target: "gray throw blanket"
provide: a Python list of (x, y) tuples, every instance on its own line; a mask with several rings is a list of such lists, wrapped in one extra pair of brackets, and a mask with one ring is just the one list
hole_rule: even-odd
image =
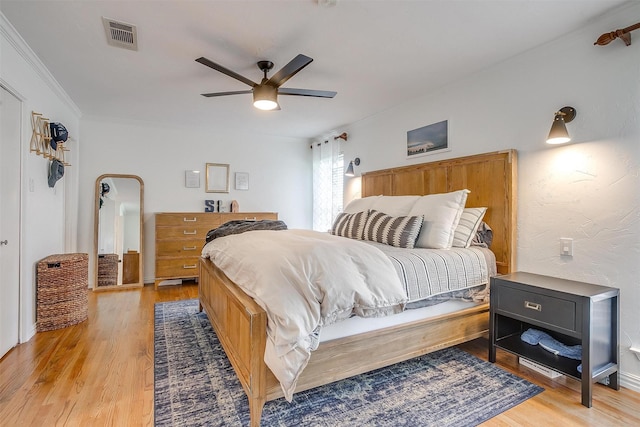
[(206, 243), (208, 243), (216, 238), (230, 235), (243, 233), (248, 231), (261, 230), (286, 230), (287, 226), (282, 220), (261, 220), (257, 221), (253, 220), (232, 220), (208, 232), (206, 238)]

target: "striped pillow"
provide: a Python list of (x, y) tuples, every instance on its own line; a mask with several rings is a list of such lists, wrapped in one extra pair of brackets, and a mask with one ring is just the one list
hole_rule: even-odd
[(339, 214), (334, 221), (331, 231), (331, 234), (349, 238), (362, 240), (365, 226), (370, 211), (364, 211), (350, 214), (344, 212)]
[(486, 206), (477, 208), (465, 208), (462, 213), (460, 220), (454, 232), (454, 237), (452, 246), (455, 247), (468, 248), (474, 238), (480, 224), (487, 210)]
[(378, 211), (370, 210), (364, 231), (364, 240), (373, 241), (401, 248), (413, 248), (423, 222), (423, 216), (407, 216), (393, 217)]

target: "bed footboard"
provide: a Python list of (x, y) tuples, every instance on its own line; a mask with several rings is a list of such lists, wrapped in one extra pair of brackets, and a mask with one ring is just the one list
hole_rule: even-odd
[[(298, 381), (296, 391), (302, 391), (356, 375), (480, 337), (488, 332), (489, 314), (488, 304), (482, 304), (471, 308), (406, 324), (322, 343), (314, 353)], [(249, 400), (251, 426), (259, 427), (264, 402), (282, 397), (283, 393), (279, 383), (263, 361), (266, 342), (266, 312), (251, 298), (244, 293), (209, 260), (200, 259), (199, 299), (232, 365)]]
[(261, 413), (266, 399), (266, 378), (267, 368), (263, 360), (266, 338), (266, 312), (251, 298), (238, 289), (231, 281), (208, 260), (200, 259), (199, 296), (200, 305), (205, 311), (232, 365), (249, 400), (251, 426), (260, 426)]

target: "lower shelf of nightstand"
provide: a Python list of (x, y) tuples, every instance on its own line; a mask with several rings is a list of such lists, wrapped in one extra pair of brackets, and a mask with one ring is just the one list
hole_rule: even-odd
[(521, 340), (520, 333), (501, 338), (496, 341), (496, 347), (531, 360), (550, 369), (554, 370), (575, 379), (581, 380), (581, 374), (576, 368), (580, 365), (581, 361), (571, 359), (561, 356), (556, 355), (544, 349), (538, 345), (531, 345)]

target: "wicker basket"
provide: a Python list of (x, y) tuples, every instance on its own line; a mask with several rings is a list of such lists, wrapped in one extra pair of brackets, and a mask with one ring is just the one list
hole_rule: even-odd
[(88, 318), (88, 254), (80, 253), (60, 254), (52, 255), (37, 263), (37, 331), (40, 332), (63, 328), (82, 322)]
[(97, 286), (100, 287), (109, 286), (113, 286), (117, 285), (118, 269), (118, 262), (119, 258), (117, 254), (98, 254), (98, 273)]

